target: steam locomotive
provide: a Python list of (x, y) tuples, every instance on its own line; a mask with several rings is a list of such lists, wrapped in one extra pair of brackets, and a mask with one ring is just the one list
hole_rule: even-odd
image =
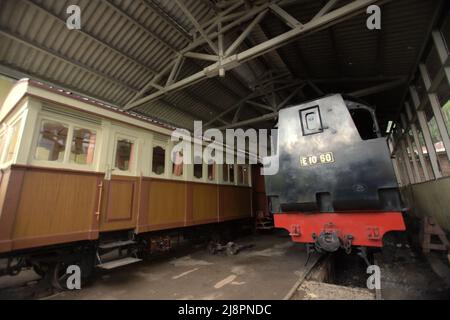
[(375, 114), (375, 110), (363, 103), (345, 98), (340, 95), (334, 95), (281, 110), (279, 114), (278, 135), (274, 140), (275, 155), (271, 157), (278, 157), (279, 169), (278, 174), (265, 176), (266, 193), (270, 200), (270, 204), (276, 227), (288, 230), (293, 241), (308, 244), (308, 247), (319, 251), (334, 252), (343, 247), (349, 254), (353, 246), (364, 247), (382, 247), (383, 236), (390, 231), (404, 231), (405, 227), (402, 215), (402, 203), (386, 139), (382, 138)]

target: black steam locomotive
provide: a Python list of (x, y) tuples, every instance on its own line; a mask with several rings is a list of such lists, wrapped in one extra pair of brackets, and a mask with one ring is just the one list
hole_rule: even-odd
[(350, 251), (352, 246), (369, 247), (381, 247), (384, 234), (390, 231), (400, 231), (405, 229), (401, 211), (402, 207), (399, 191), (386, 139), (382, 137), (375, 115), (374, 109), (358, 102), (345, 99), (340, 95), (332, 95), (297, 106), (281, 110), (279, 114), (278, 135), (275, 140), (275, 157), (278, 157), (279, 169), (277, 174), (265, 176), (267, 197), (269, 197), (276, 227), (287, 229), (295, 242), (309, 243), (319, 250), (333, 252), (342, 247)]

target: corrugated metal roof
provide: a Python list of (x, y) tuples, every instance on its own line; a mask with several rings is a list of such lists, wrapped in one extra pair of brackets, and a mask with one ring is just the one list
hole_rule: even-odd
[[(0, 66), (19, 71), (34, 78), (64, 87), (122, 108), (154, 75), (164, 69), (192, 39), (194, 26), (174, 1), (147, 0), (0, 0)], [(382, 6), (382, 31), (371, 31), (365, 28), (366, 16), (360, 15), (332, 27), (300, 39), (237, 68), (222, 78), (209, 79), (177, 92), (165, 96), (158, 101), (145, 104), (134, 110), (168, 123), (191, 128), (193, 119), (208, 121), (252, 91), (252, 82), (256, 80), (267, 70), (287, 71), (299, 78), (313, 79), (322, 90), (328, 92), (351, 92), (393, 78), (409, 76), (414, 69), (417, 56), (426, 39), (427, 34), (438, 0), (394, 0)], [(287, 26), (272, 14), (268, 14), (258, 28), (253, 30), (249, 38), (240, 48), (246, 48), (262, 42), (287, 30)], [(391, 117), (399, 109), (405, 87), (394, 89), (382, 95), (368, 97), (369, 101), (378, 105), (382, 119)], [(316, 14), (326, 1), (304, 0), (290, 2), (284, 9), (302, 22), (306, 22)], [(200, 24), (206, 23), (215, 17), (214, 2), (207, 0), (187, 0), (183, 2)], [(78, 31), (68, 30), (65, 24), (67, 18), (66, 7), (75, 4), (82, 8), (82, 29)], [(181, 70), (181, 75), (188, 75), (207, 66), (204, 62), (188, 59)], [(230, 32), (225, 39), (228, 44), (244, 29), (245, 24)], [(260, 115), (260, 110), (248, 106), (244, 114), (248, 116)], [(350, 1), (340, 1), (340, 6)]]

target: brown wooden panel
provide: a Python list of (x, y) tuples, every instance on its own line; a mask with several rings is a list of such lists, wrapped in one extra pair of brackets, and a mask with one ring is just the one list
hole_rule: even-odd
[[(89, 238), (95, 227), (93, 223), (97, 207), (98, 185), (100, 180), (96, 175), (71, 173), (53, 170), (26, 170), (24, 176), (20, 196), (20, 201), (16, 212), (13, 235), (13, 242), (22, 243), (28, 243), (27, 246), (36, 246), (64, 242), (64, 235), (74, 241)], [(23, 247), (22, 244), (14, 248)]]
[(253, 165), (252, 168), (252, 180), (253, 192), (260, 193), (265, 193), (265, 177), (261, 174), (261, 170), (262, 166), (258, 165)]
[(2, 169), (2, 179), (0, 187), (0, 252), (7, 252), (12, 250), (12, 238), (16, 211), (20, 200), (20, 192), (25, 170), (16, 170), (8, 169), (4, 171)]
[(197, 222), (217, 220), (218, 218), (218, 186), (214, 185), (199, 184), (193, 184), (193, 223)]
[(151, 180), (147, 195), (141, 195), (148, 198), (148, 203), (147, 220), (149, 225), (154, 226), (159, 226), (157, 225), (165, 226), (174, 224), (179, 225), (184, 225), (185, 223), (187, 206), (186, 205), (187, 186), (185, 182), (155, 180)]
[(110, 180), (104, 182), (103, 200), (100, 222), (100, 231), (109, 231), (125, 229), (132, 229), (136, 227), (136, 222), (138, 199), (138, 178), (113, 176)]
[(252, 207), (251, 200), (252, 195), (251, 192), (251, 188), (231, 186), (220, 186), (220, 197), (221, 205), (220, 220), (226, 220), (234, 218), (243, 218), (252, 216), (251, 207)]
[(134, 181), (112, 181), (109, 185), (109, 195), (108, 208), (106, 212), (105, 221), (109, 222), (116, 221), (127, 220), (131, 220), (133, 207), (134, 185), (135, 185)]

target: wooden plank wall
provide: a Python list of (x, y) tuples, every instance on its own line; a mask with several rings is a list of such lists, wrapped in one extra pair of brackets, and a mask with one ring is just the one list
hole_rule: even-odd
[[(4, 172), (0, 175), (0, 252), (76, 241), (97, 239), (100, 232), (135, 229), (139, 233), (252, 217), (252, 189), (248, 187), (229, 186), (147, 178), (113, 176), (110, 181), (103, 181), (103, 174), (42, 168), (14, 166), (11, 170)], [(100, 215), (95, 215), (100, 208)]]
[[(10, 176), (6, 190), (6, 199), (3, 203), (1, 217), (10, 221), (9, 230), (1, 230), (2, 236), (8, 233), (11, 250), (37, 247), (50, 244), (61, 243), (98, 238), (98, 225), (95, 214), (97, 208), (98, 186), (102, 177), (96, 174), (45, 169), (17, 167), (10, 170)], [(3, 195), (5, 190), (0, 190)]]
[(173, 228), (218, 222), (234, 219), (248, 218), (252, 216), (251, 207), (251, 187), (224, 186), (212, 184), (144, 178), (141, 184), (142, 189), (141, 194), (138, 224), (137, 229), (138, 233)]

